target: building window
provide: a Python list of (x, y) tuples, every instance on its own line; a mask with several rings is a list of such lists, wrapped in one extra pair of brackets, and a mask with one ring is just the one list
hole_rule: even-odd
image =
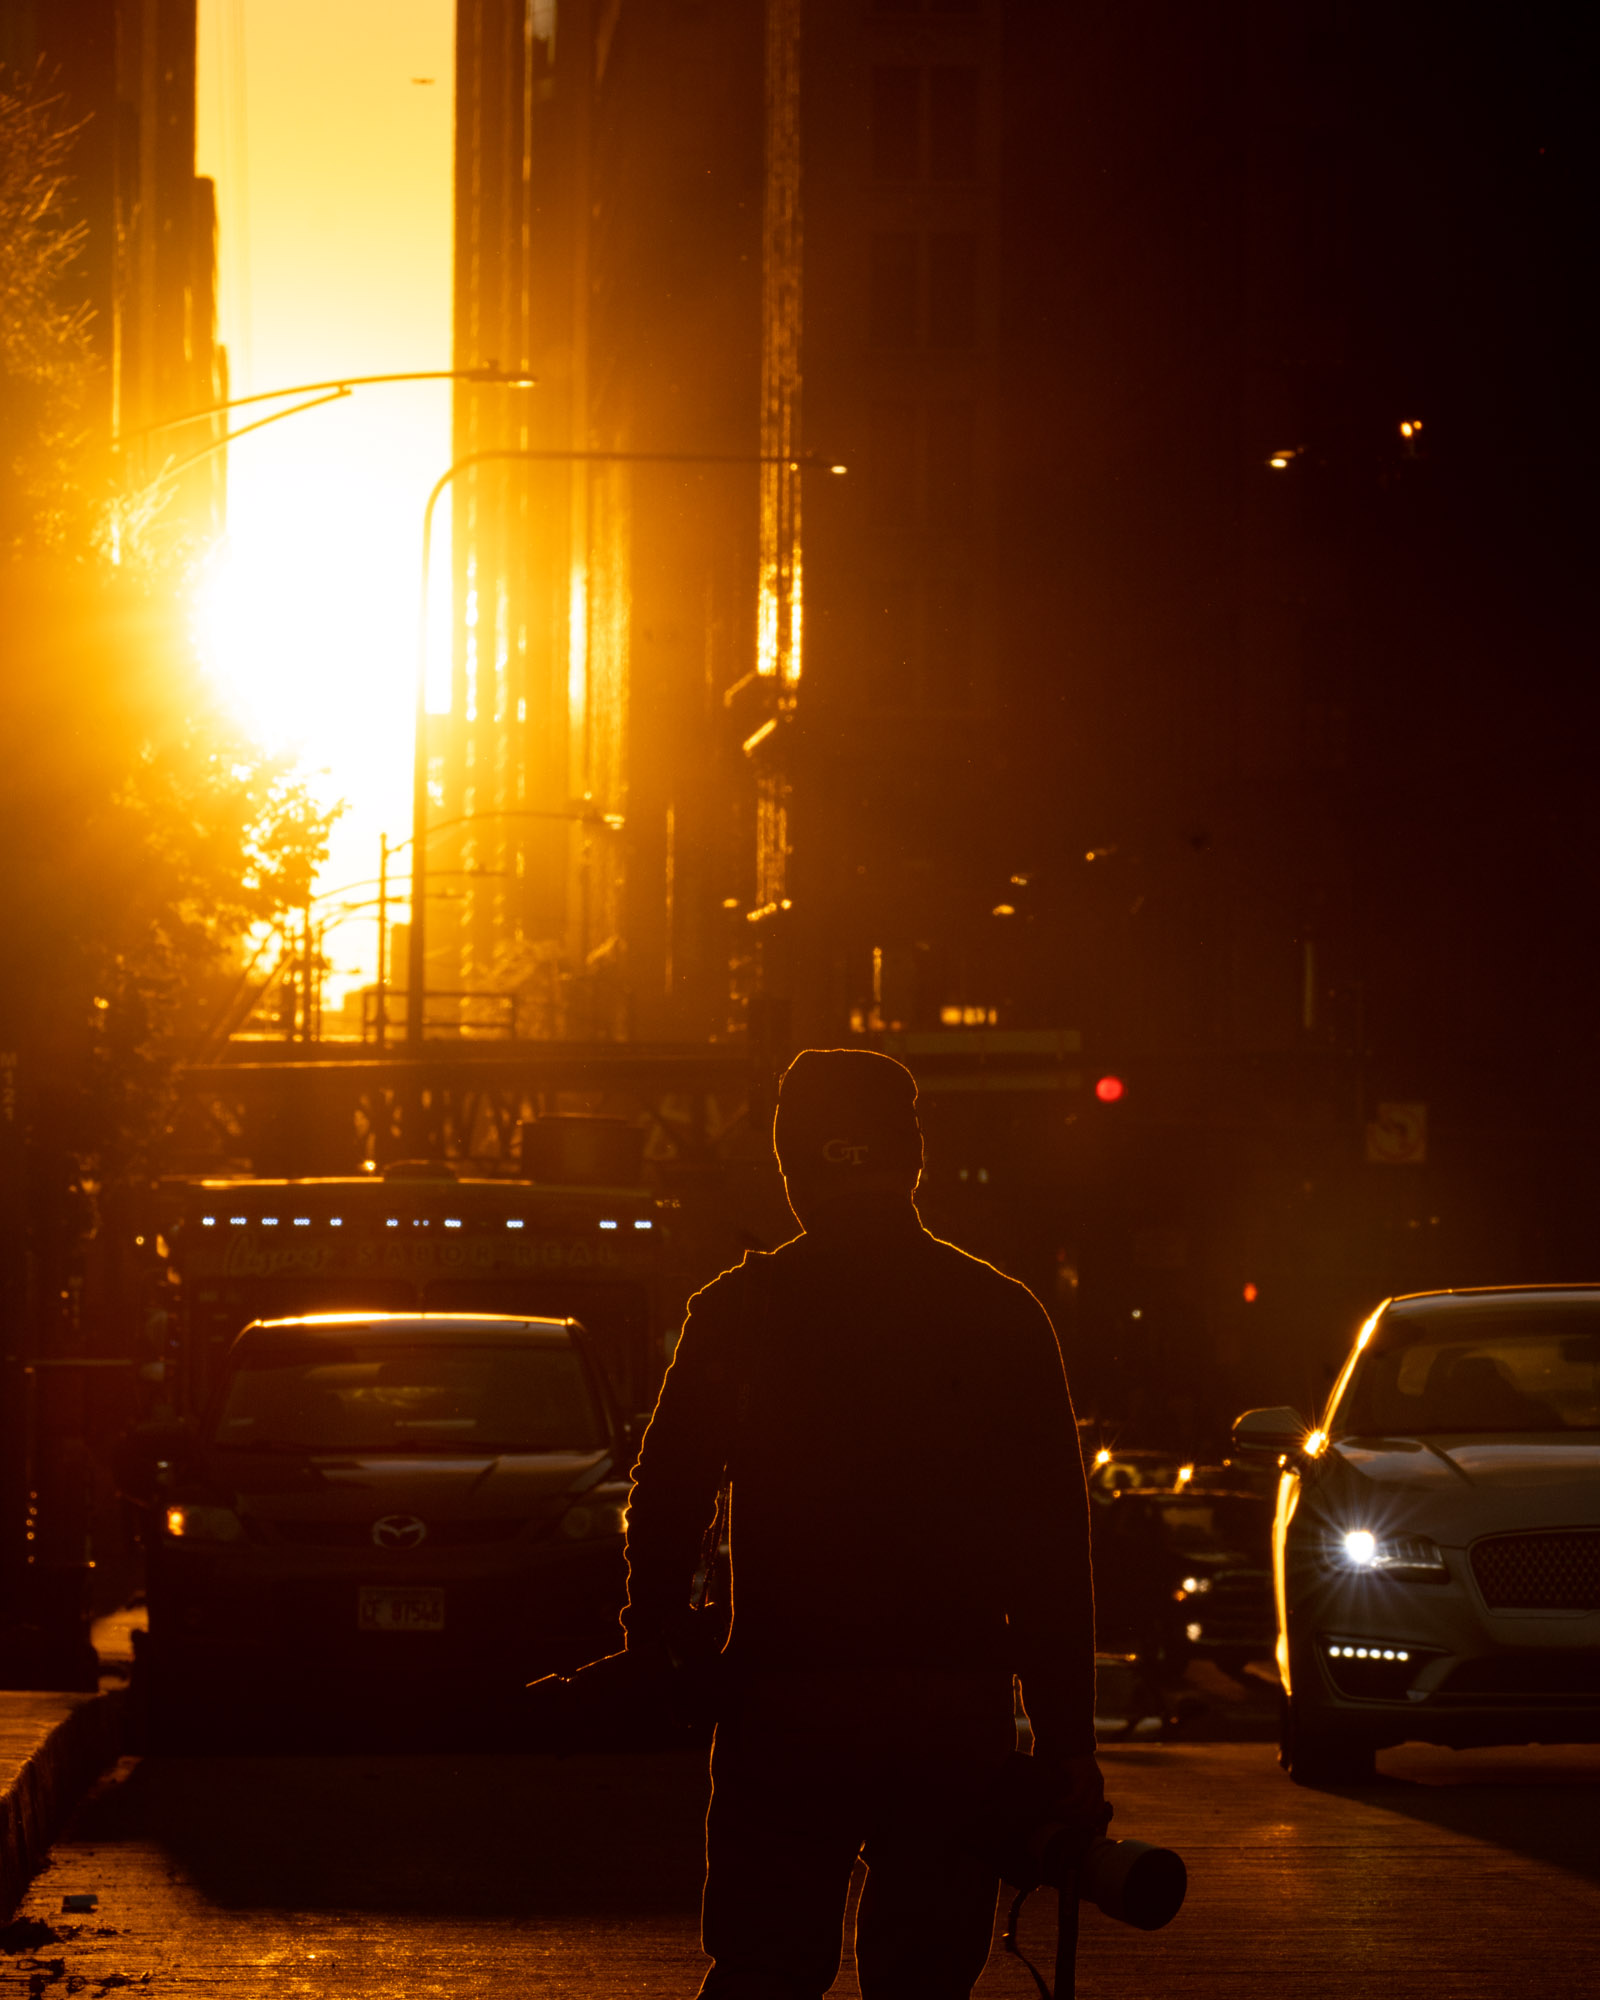
[(917, 332), (917, 238), (912, 232), (879, 232), (871, 239), (870, 306), (871, 342), (877, 346), (907, 346), (915, 343)]
[(930, 74), (930, 149), (932, 178), (942, 181), (973, 181), (978, 176), (978, 71), (971, 67), (934, 66)]
[(921, 71), (910, 66), (877, 66), (871, 71), (871, 139), (874, 177), (886, 180), (913, 180), (921, 173), (920, 119)]
[(962, 349), (977, 344), (977, 238), (969, 233), (939, 233), (929, 237), (928, 329), (931, 346)]

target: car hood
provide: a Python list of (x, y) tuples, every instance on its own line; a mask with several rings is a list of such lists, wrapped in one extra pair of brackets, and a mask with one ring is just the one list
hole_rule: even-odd
[(1382, 1502), (1384, 1524), (1413, 1529), (1455, 1545), (1482, 1532), (1539, 1526), (1600, 1524), (1600, 1435), (1533, 1433), (1487, 1437), (1481, 1434), (1345, 1438), (1330, 1448), (1320, 1483), (1325, 1500)]
[(356, 1454), (269, 1457), (219, 1451), (210, 1467), (215, 1485), (229, 1490), (252, 1513), (266, 1518), (331, 1520), (365, 1518), (376, 1512), (415, 1512), (427, 1518), (535, 1516), (562, 1499), (599, 1483), (614, 1467), (609, 1453), (406, 1455)]

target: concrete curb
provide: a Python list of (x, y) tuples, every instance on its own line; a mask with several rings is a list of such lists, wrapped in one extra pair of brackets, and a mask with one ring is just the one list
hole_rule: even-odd
[(0, 1920), (8, 1919), (75, 1808), (99, 1774), (119, 1756), (124, 1731), (127, 1697), (123, 1690), (96, 1694), (0, 1692)]

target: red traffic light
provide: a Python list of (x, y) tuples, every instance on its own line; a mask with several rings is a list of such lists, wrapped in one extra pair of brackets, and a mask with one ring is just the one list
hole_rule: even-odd
[(1099, 1078), (1095, 1085), (1095, 1094), (1098, 1100), (1104, 1103), (1114, 1103), (1123, 1098), (1125, 1087), (1120, 1077), (1108, 1074)]

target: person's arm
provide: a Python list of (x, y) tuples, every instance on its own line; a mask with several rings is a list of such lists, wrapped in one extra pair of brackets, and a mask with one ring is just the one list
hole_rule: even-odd
[(634, 1468), (627, 1523), (628, 1600), (620, 1618), (630, 1648), (666, 1634), (688, 1609), (691, 1587), (725, 1470), (735, 1387), (729, 1380), (727, 1322), (736, 1308), (735, 1273), (727, 1273), (690, 1300), (688, 1314)]
[(1015, 1415), (1018, 1477), (1016, 1527), (1007, 1540), (1012, 1564), (1006, 1600), (1014, 1663), (1035, 1737), (1035, 1753), (1060, 1763), (1094, 1756), (1094, 1616), (1088, 1496), (1073, 1408), (1055, 1332), (1043, 1307), (1031, 1299), (1015, 1346), (1009, 1394)]

